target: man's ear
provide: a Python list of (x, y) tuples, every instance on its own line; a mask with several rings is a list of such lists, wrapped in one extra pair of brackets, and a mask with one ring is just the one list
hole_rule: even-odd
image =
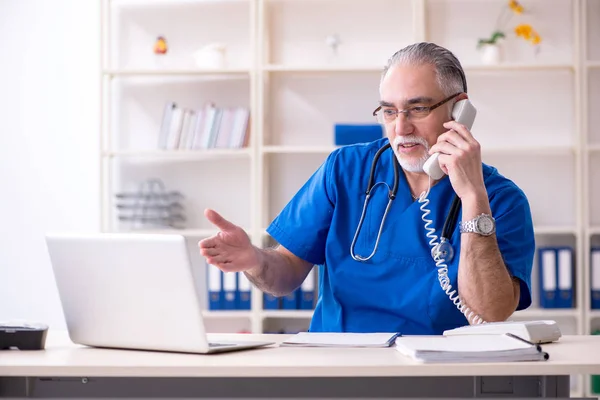
[(456, 102), (457, 102), (461, 100), (468, 99), (468, 94), (463, 92), (463, 93), (460, 94), (455, 98)]

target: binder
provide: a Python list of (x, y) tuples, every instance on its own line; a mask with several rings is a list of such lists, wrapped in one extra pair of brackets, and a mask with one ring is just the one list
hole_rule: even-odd
[(236, 307), (236, 301), (237, 279), (237, 274), (234, 272), (230, 272), (226, 273), (222, 272), (223, 276), (223, 309), (228, 310), (234, 310)]
[(289, 310), (294, 310), (298, 309), (298, 290), (296, 290), (291, 293), (287, 295), (282, 298), (281, 307), (282, 309)]
[(557, 279), (557, 267), (556, 252), (554, 248), (550, 247), (538, 248), (538, 263), (540, 295), (540, 308), (554, 308), (556, 305)]
[(384, 135), (381, 125), (377, 124), (345, 124), (339, 123), (334, 125), (334, 136), (336, 145), (341, 146), (359, 143), (364, 143), (373, 141), (382, 138)]
[(600, 309), (600, 248), (591, 248), (591, 259), (590, 263), (591, 275), (591, 309)]
[(223, 308), (222, 291), (222, 274), (220, 270), (215, 266), (211, 264), (207, 264), (208, 285), (209, 299), (209, 310), (220, 310)]
[(560, 247), (556, 249), (557, 253), (556, 260), (557, 258), (557, 275), (558, 279), (557, 286), (557, 293), (555, 297), (556, 301), (555, 306), (557, 308), (574, 308), (574, 286), (573, 273), (574, 261), (573, 263), (574, 256), (574, 252), (572, 248), (568, 247)]
[(280, 308), (279, 306), (280, 300), (279, 298), (267, 293), (263, 293), (263, 309), (268, 310), (275, 310)]
[(307, 310), (314, 309), (314, 304), (315, 278), (315, 268), (312, 268), (300, 288), (300, 294), (299, 309)]
[(251, 284), (249, 280), (243, 272), (238, 272), (237, 283), (238, 283), (237, 292), (237, 309), (244, 310), (251, 310)]

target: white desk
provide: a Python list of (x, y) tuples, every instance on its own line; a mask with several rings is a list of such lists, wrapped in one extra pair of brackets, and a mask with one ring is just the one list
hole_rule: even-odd
[[(600, 374), (600, 336), (564, 336), (559, 342), (542, 346), (551, 356), (546, 362), (533, 362), (474, 364), (419, 364), (403, 356), (393, 348), (375, 349), (294, 348), (273, 346), (260, 349), (209, 355), (201, 355), (89, 348), (72, 344), (63, 332), (49, 332), (45, 351), (26, 351), (12, 350), (0, 352), (0, 397), (147, 397), (237, 398), (242, 397), (265, 398), (300, 398), (451, 397), (569, 397), (569, 374)], [(280, 342), (286, 335), (243, 335), (243, 340), (266, 340)], [(236, 335), (217, 335), (222, 340), (240, 337)]]

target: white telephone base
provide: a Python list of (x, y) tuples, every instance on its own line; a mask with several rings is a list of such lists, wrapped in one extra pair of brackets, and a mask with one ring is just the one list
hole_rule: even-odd
[(500, 334), (511, 333), (531, 342), (536, 343), (548, 343), (556, 341), (562, 336), (559, 328), (556, 322), (551, 320), (539, 320), (535, 321), (514, 321), (494, 322), (475, 325), (470, 325), (444, 331), (443, 336), (468, 335), (496, 335)]

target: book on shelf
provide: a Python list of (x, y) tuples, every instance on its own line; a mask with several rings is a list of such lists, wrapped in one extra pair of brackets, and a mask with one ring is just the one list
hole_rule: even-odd
[(250, 112), (248, 108), (242, 107), (218, 107), (212, 102), (208, 103), (201, 109), (194, 109), (178, 106), (174, 101), (169, 101), (164, 106), (158, 141), (158, 148), (165, 150), (192, 150), (216, 148), (242, 148), (248, 145), (250, 125)]

